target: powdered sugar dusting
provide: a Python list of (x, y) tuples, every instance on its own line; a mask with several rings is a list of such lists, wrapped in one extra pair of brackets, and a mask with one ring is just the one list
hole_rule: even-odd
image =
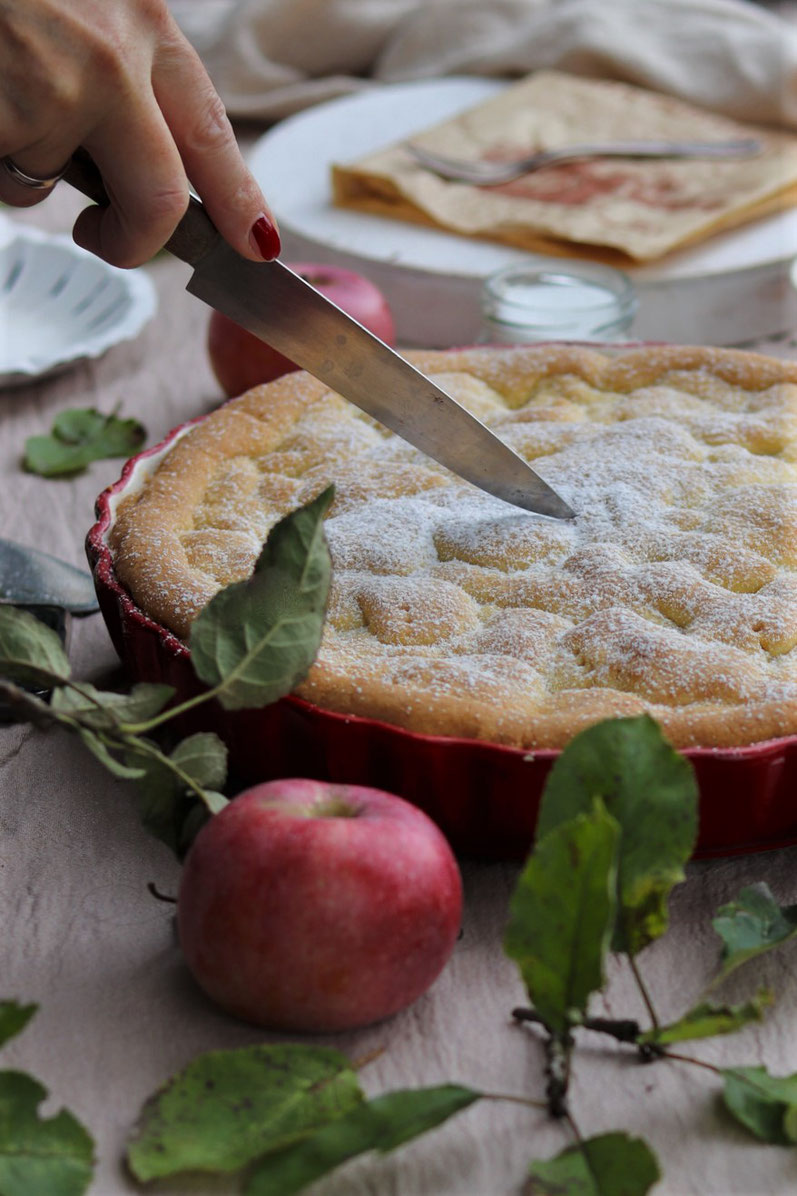
[(179, 539), (191, 569), (216, 588), (250, 570), (263, 537), (277, 519), (334, 481), (337, 495), (325, 526), (334, 568), (328, 619), (320, 656), (301, 692), (321, 703), (414, 726), (538, 746), (538, 728), (564, 711), (573, 726), (589, 718), (649, 709), (682, 741), (725, 741), (717, 719), (756, 724), (758, 707), (788, 709), (797, 727), (797, 385), (777, 375), (781, 364), (718, 351), (683, 350), (677, 360), (631, 352), (612, 361), (589, 349), (562, 368), (562, 350), (536, 350), (536, 375), (520, 383), (516, 365), (499, 355), (462, 354), (438, 380), (506, 440), (578, 513), (569, 524), (522, 512), (465, 483), (333, 395), (317, 397), (264, 452), (226, 457), (218, 464)]

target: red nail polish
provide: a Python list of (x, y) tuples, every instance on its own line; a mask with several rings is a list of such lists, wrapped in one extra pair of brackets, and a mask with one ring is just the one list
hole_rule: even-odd
[(254, 249), (267, 261), (275, 259), (279, 254), (281, 247), (280, 236), (273, 222), (266, 215), (261, 215), (253, 225), (250, 235), (250, 241)]

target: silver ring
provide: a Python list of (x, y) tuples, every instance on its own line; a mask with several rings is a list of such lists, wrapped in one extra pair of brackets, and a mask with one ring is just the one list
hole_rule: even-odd
[(15, 164), (10, 156), (0, 157), (0, 163), (9, 177), (17, 184), (36, 190), (50, 190), (64, 177), (69, 165), (68, 161), (59, 172), (47, 177), (39, 177), (30, 175), (24, 172)]

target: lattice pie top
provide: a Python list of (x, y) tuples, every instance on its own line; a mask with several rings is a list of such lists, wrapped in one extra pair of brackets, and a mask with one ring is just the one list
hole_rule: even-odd
[(740, 352), (667, 346), (608, 353), (572, 347), (534, 347), (409, 355), (533, 465), (579, 514), (571, 524), (528, 515), (462, 482), (302, 372), (246, 393), (192, 427), (119, 510), (110, 535), (118, 575), (144, 611), (185, 637), (192, 619), (219, 587), (247, 575), (272, 524), (333, 481), (337, 494), (325, 526), (334, 566), (327, 625), (319, 658), (298, 693), (325, 708), (381, 718), (419, 732), (480, 738), (532, 748), (561, 746), (578, 729), (602, 717), (649, 711), (679, 746), (743, 744), (797, 730), (797, 365)]

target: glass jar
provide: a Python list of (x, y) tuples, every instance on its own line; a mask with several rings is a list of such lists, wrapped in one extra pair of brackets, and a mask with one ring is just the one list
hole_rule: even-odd
[(484, 282), (482, 292), (482, 327), (480, 339), (483, 343), (517, 343), (557, 340), (592, 341), (616, 341), (625, 339), (637, 309), (637, 300), (632, 282), (622, 271), (606, 266), (545, 257), (530, 256), (489, 276)]

